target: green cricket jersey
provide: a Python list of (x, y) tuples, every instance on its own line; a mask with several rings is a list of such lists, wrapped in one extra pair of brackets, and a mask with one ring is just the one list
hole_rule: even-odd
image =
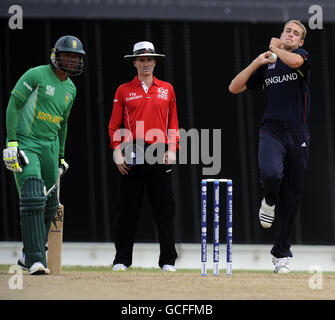
[[(42, 65), (28, 70), (18, 81), (11, 93), (11, 94), (22, 102), (13, 107), (10, 103), (8, 107), (14, 110), (9, 110), (6, 122), (7, 128), (7, 140), (18, 140), (18, 136), (30, 137), (34, 139), (47, 140), (52, 140), (59, 134), (60, 146), (60, 155), (64, 155), (64, 148), (67, 130), (67, 122), (70, 111), (76, 95), (76, 88), (72, 81), (69, 77), (62, 82), (55, 73), (50, 65)], [(18, 116), (15, 120), (15, 112)]]

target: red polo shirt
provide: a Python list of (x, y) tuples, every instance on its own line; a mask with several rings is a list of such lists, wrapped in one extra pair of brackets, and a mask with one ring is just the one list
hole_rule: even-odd
[[(179, 138), (178, 123), (175, 92), (173, 87), (170, 83), (162, 81), (154, 77), (153, 83), (146, 93), (137, 75), (133, 80), (118, 87), (115, 95), (113, 108), (111, 118), (109, 124), (109, 134), (111, 141), (111, 148), (117, 148), (121, 142), (142, 139), (147, 143), (164, 143), (169, 145), (169, 150), (176, 151), (179, 147)], [(122, 123), (125, 130), (121, 136), (120, 130)]]

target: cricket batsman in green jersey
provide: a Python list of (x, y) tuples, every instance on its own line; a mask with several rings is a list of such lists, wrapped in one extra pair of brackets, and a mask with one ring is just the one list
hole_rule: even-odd
[(48, 274), (45, 248), (51, 223), (56, 214), (59, 204), (57, 193), (57, 184), (58, 174), (63, 174), (69, 166), (64, 160), (68, 118), (76, 95), (76, 87), (68, 76), (75, 76), (81, 74), (83, 70), (85, 52), (80, 40), (73, 36), (64, 36), (57, 40), (51, 54), (51, 64), (31, 68), (19, 79), (11, 93), (6, 113), (7, 148), (3, 150), (3, 160), (7, 169), (13, 171), (19, 197), (20, 207), (20, 216), (23, 246), (23, 251), (18, 263), (22, 268), (29, 269), (30, 274)]

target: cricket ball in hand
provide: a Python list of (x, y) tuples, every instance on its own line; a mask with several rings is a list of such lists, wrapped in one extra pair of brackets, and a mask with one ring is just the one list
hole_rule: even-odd
[(274, 53), (272, 53), (270, 57), (268, 59), (272, 61), (276, 61), (277, 59), (277, 55)]

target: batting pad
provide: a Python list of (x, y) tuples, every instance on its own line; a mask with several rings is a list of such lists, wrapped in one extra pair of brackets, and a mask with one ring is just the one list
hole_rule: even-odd
[(36, 177), (30, 177), (23, 183), (20, 200), (20, 209), (21, 227), (22, 237), (25, 254), (25, 264), (28, 268), (32, 266), (33, 263), (40, 262), (46, 267), (45, 241), (46, 237), (46, 229), (44, 219), (44, 214), (46, 203), (46, 197), (44, 192), (45, 188), (44, 182), (40, 179)]
[(48, 194), (46, 202), (45, 212), (44, 216), (45, 220), (46, 232), (46, 238), (45, 243), (46, 243), (48, 239), (48, 235), (51, 225), (52, 222), (56, 215), (58, 207), (59, 207), (59, 203), (57, 195), (57, 186), (55, 186), (49, 194)]

